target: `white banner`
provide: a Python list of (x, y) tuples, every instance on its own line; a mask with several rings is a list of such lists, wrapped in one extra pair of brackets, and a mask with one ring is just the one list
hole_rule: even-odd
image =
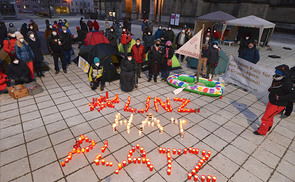
[(191, 57), (199, 59), (200, 54), (201, 50), (201, 42), (202, 30), (201, 30), (188, 41), (175, 52), (176, 54), (180, 54)]
[(274, 74), (274, 70), (262, 67), (242, 59), (237, 57), (233, 57), (231, 54), (230, 56), (226, 71), (223, 77), (224, 80), (229, 83), (235, 84), (243, 88), (256, 93), (260, 95), (268, 95), (268, 89), (271, 85), (272, 81), (272, 75)]
[(88, 71), (90, 67), (89, 63), (83, 58), (80, 56), (79, 55), (78, 67), (82, 69), (85, 73), (88, 73)]

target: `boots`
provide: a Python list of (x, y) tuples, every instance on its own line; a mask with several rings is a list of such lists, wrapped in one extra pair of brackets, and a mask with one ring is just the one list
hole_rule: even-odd
[(104, 84), (101, 84), (100, 89), (100, 91), (103, 91), (104, 89)]

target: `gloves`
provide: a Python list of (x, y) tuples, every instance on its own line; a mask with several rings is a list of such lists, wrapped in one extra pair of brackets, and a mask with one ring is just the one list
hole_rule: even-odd
[(217, 67), (218, 63), (217, 61), (214, 66), (215, 66), (215, 69)]
[(277, 100), (275, 101), (279, 101), (279, 99), (280, 97), (276, 94), (275, 99)]

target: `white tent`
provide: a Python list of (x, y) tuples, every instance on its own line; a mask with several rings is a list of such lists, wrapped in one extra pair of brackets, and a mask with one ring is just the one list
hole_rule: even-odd
[[(268, 40), (271, 36), (273, 33), (275, 26), (275, 24), (273, 23), (258, 17), (251, 15), (246, 17), (245, 17), (227, 21), (224, 28), (223, 27), (222, 37), (226, 28), (226, 26), (236, 26), (241, 27), (258, 28), (259, 30), (258, 45), (260, 45), (261, 40), (264, 29), (270, 29), (272, 30), (268, 32), (266, 36), (267, 36), (266, 40)], [(264, 44), (265, 46), (265, 42), (266, 42), (265, 40)]]

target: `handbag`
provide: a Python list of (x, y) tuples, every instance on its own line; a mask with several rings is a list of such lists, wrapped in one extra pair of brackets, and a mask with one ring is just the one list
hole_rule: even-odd
[(167, 66), (172, 66), (172, 59), (168, 59), (167, 62)]

